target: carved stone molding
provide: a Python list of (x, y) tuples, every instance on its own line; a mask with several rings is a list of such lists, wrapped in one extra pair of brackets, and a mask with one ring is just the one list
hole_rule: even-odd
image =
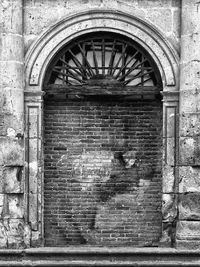
[(43, 233), (43, 202), (42, 198), (43, 182), (42, 121), (42, 117), (43, 85), (45, 73), (50, 62), (53, 57), (62, 47), (75, 38), (84, 34), (97, 31), (103, 31), (122, 34), (132, 39), (144, 48), (152, 57), (157, 65), (162, 78), (163, 88), (163, 142), (164, 146), (163, 163), (163, 182), (166, 186), (162, 188), (165, 195), (165, 214), (174, 214), (169, 221), (167, 216), (163, 217), (163, 244), (167, 245), (171, 244), (176, 213), (175, 211), (176, 203), (172, 201), (178, 199), (174, 195), (176, 191), (177, 175), (176, 161), (178, 152), (177, 148), (178, 102), (179, 97), (177, 80), (178, 74), (178, 63), (179, 61), (177, 53), (165, 37), (152, 25), (140, 19), (128, 14), (115, 10), (103, 10), (101, 9), (88, 11), (73, 15), (63, 19), (41, 35), (35, 43), (30, 48), (26, 56), (26, 67), (25, 71), (26, 85), (25, 97), (26, 113), (26, 170), (27, 220), (31, 224), (32, 236), (32, 245), (42, 245)]
[(45, 72), (48, 64), (57, 51), (58, 51), (67, 43), (73, 39), (83, 34), (96, 31), (103, 31), (119, 33), (132, 39), (141, 45), (154, 59), (158, 67), (162, 77), (163, 85), (176, 86), (176, 77), (178, 73), (178, 56), (175, 50), (164, 36), (152, 25), (140, 19), (128, 14), (115, 10), (100, 10), (92, 10), (73, 15), (63, 19), (41, 35), (35, 43), (30, 48), (26, 56), (26, 83), (30, 86), (42, 85)]

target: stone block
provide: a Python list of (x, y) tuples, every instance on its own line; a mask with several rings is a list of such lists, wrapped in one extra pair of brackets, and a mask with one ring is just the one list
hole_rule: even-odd
[(0, 45), (0, 57), (2, 61), (18, 61), (18, 62), (22, 61), (23, 57), (23, 37), (19, 35), (9, 35), (4, 33), (0, 35), (1, 40)]
[[(9, 87), (4, 87), (4, 89), (2, 91), (2, 99), (0, 103), (1, 105), (2, 112), (7, 115), (15, 115), (15, 117), (19, 120), (17, 121), (21, 126), (20, 120), (22, 117), (24, 110), (23, 104), (24, 98), (24, 96), (23, 87), (14, 88), (13, 89), (14, 85)], [(12, 81), (13, 83), (14, 79), (19, 79), (16, 81), (16, 85), (18, 82), (19, 86), (22, 81), (24, 80), (18, 77), (17, 78), (18, 74), (14, 73), (13, 76), (14, 76)]]
[(192, 137), (180, 138), (180, 145), (179, 150), (180, 154), (179, 163), (181, 165), (183, 165), (200, 166), (200, 137), (196, 136), (198, 137)]
[(38, 231), (38, 195), (36, 194), (29, 194), (29, 208), (28, 206), (29, 211), (28, 215), (30, 224), (31, 224), (31, 229), (36, 231), (37, 229)]
[(182, 220), (191, 220), (195, 221), (196, 220), (200, 221), (200, 193), (190, 193), (188, 194), (183, 194), (179, 195), (179, 202), (178, 206), (179, 212), (179, 219)]
[(181, 0), (172, 0), (172, 7), (176, 7), (180, 8), (181, 6)]
[(42, 245), (42, 241), (41, 232), (37, 231), (32, 231), (31, 238), (31, 247), (38, 247)]
[(180, 193), (193, 192), (200, 192), (200, 167), (196, 167), (184, 166), (179, 168), (179, 191)]
[(180, 89), (180, 113), (195, 112), (199, 111), (200, 90), (198, 89), (200, 84), (200, 78), (199, 80), (200, 74), (199, 70), (200, 68), (200, 62), (197, 60), (192, 60), (194, 61), (184, 62), (181, 65), (181, 69), (180, 84), (181, 82)]
[(173, 107), (169, 106), (164, 106), (164, 118), (165, 118), (164, 122), (164, 126), (163, 137), (170, 138), (174, 137), (175, 136), (176, 118), (176, 107), (172, 106)]
[(164, 155), (165, 163), (166, 164), (170, 166), (174, 166), (175, 162), (175, 151), (176, 147), (175, 138), (171, 137), (167, 138), (164, 138), (163, 143), (164, 143), (163, 150)]
[(172, 223), (170, 223), (166, 222), (162, 223), (162, 234), (161, 238), (159, 242), (159, 247), (171, 247), (172, 245), (172, 232), (173, 226), (172, 228)]
[[(172, 10), (168, 8), (158, 9), (155, 8), (150, 11), (152, 12), (147, 12), (147, 14), (146, 18), (149, 20), (161, 30), (165, 32), (172, 32), (173, 26), (172, 24), (173, 20), (173, 15)], [(143, 2), (152, 2), (150, 1), (140, 1)], [(146, 8), (148, 5), (148, 4), (144, 7)], [(154, 3), (155, 6), (155, 1), (153, 1)], [(164, 3), (163, 4), (164, 6)]]
[(28, 247), (30, 243), (30, 231), (29, 234), (27, 234), (28, 230), (28, 226), (24, 226), (24, 220), (20, 219), (7, 219), (3, 220), (0, 220), (0, 248), (12, 248), (17, 249), (21, 248)]
[[(22, 89), (24, 85), (24, 81), (23, 79), (24, 73), (24, 69), (23, 62), (9, 61), (0, 61), (0, 71), (1, 79), (0, 83), (3, 87), (7, 89), (11, 88), (15, 88), (16, 91), (16, 88)], [(13, 93), (8, 90), (8, 97), (11, 92), (11, 94)], [(12, 76), (11, 74), (12, 72)], [(15, 100), (14, 98), (13, 100)], [(21, 106), (21, 103), (20, 104)]]
[(187, 241), (194, 240), (200, 240), (200, 222), (198, 221), (179, 221), (177, 222), (176, 235), (176, 239), (181, 240), (189, 240)]
[[(180, 16), (181, 10), (182, 9), (178, 8), (174, 10), (173, 13), (173, 33), (175, 36), (177, 43), (178, 47), (177, 51), (179, 49), (180, 41), (179, 41), (181, 30), (181, 21), (180, 17), (182, 16)], [(178, 4), (180, 4), (181, 0), (177, 0)]]
[(4, 190), (4, 182), (3, 173), (3, 169), (1, 165), (0, 170), (0, 192), (1, 194)]
[(38, 138), (39, 130), (39, 118), (38, 120), (39, 114), (39, 107), (35, 106), (37, 107), (32, 107), (28, 109), (29, 123), (29, 138)]
[(16, 167), (4, 167), (3, 172), (3, 192), (6, 193), (23, 193), (24, 190), (23, 167), (18, 166)]
[(11, 33), (22, 34), (23, 25), (22, 16), (22, 0), (14, 0), (10, 1), (6, 0), (7, 1), (2, 1), (0, 12), (0, 32), (7, 33)]
[(182, 18), (185, 18), (183, 19), (182, 20), (182, 35), (186, 35), (192, 39), (191, 37), (193, 37), (192, 34), (195, 33), (199, 32), (200, 27), (199, 22), (198, 4), (199, 3), (191, 3), (191, 1), (184, 1), (184, 3), (182, 5)]
[(138, 6), (141, 7), (147, 8), (150, 7), (162, 7), (162, 8), (171, 6), (171, 1), (165, 0), (156, 0), (158, 1), (152, 0), (137, 0)]
[(13, 138), (17, 138), (15, 137), (22, 138), (23, 136), (23, 131), (24, 129), (23, 124), (24, 114), (19, 114), (16, 116), (11, 114), (7, 114), (1, 110), (1, 107), (0, 109), (2, 112), (2, 118), (0, 128), (1, 136), (7, 136)]
[(29, 248), (30, 247), (31, 235), (31, 230), (29, 225), (27, 224), (25, 224), (24, 229), (24, 244), (26, 248)]
[(16, 139), (18, 140), (11, 138), (5, 138), (1, 137), (0, 140), (0, 165), (11, 166), (23, 166), (24, 164), (24, 156), (23, 145), (23, 141)]
[(4, 209), (6, 205), (5, 204), (5, 195), (4, 194), (0, 194), (0, 217), (1, 219), (4, 213)]
[(6, 228), (7, 240), (8, 248), (23, 248), (24, 246), (24, 220), (22, 219), (6, 219), (8, 220), (4, 220), (4, 224)]
[[(54, 24), (60, 19), (64, 16), (65, 13), (64, 13), (62, 8), (58, 8), (54, 7), (55, 8), (49, 8), (49, 6), (45, 4), (43, 8), (40, 6), (31, 7), (25, 8), (24, 17), (24, 33), (28, 35), (33, 34), (37, 35), (42, 31), (49, 27), (49, 25), (53, 25)], [(40, 23), (37, 22), (39, 21)]]
[[(187, 66), (187, 61), (189, 65), (193, 65), (195, 67), (199, 65), (199, 51), (198, 51), (196, 42), (200, 41), (200, 38), (198, 32), (191, 32), (190, 35), (186, 35), (181, 37), (181, 46), (185, 48), (183, 49), (182, 54), (182, 62), (186, 64), (185, 66)], [(192, 75), (191, 70), (188, 74)], [(196, 73), (192, 74), (196, 76)], [(190, 27), (190, 31), (192, 28), (193, 27)], [(198, 81), (193, 81), (193, 83), (196, 82)], [(186, 80), (186, 77), (185, 78)]]
[(163, 194), (162, 197), (162, 210), (163, 222), (173, 222), (177, 216), (177, 195), (175, 194)]
[(188, 136), (189, 137), (200, 136), (200, 114), (198, 113), (188, 113), (190, 114), (183, 113), (180, 117), (180, 136), (184, 137)]
[(168, 165), (164, 165), (163, 168), (163, 193), (173, 193), (175, 188), (175, 174), (174, 167)]
[(0, 220), (0, 246), (1, 250), (3, 248), (7, 248), (7, 234), (6, 229), (2, 220)]
[(200, 247), (200, 241), (196, 240), (192, 241), (193, 240), (176, 240), (175, 244), (175, 248), (177, 249), (192, 250), (196, 250), (198, 249), (199, 251)]
[(23, 218), (24, 214), (23, 196), (18, 194), (7, 194), (6, 199), (7, 205), (4, 217), (6, 218), (13, 219), (19, 219)]

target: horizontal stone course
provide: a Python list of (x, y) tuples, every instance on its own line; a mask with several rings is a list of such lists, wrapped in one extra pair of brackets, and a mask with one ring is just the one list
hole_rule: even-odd
[(200, 192), (200, 167), (182, 166), (183, 167), (179, 167), (179, 191), (180, 193), (195, 192)]
[(200, 221), (200, 193), (190, 193), (186, 194), (180, 194), (179, 197), (179, 202), (178, 206), (179, 214), (179, 219), (181, 220)]

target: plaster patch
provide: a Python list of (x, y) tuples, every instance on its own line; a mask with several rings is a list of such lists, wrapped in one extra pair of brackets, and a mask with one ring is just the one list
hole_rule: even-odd
[(12, 128), (7, 128), (7, 136), (10, 137), (15, 137), (16, 135), (16, 131)]

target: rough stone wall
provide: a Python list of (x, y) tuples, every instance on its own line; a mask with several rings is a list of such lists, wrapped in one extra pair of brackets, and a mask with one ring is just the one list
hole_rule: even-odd
[(200, 126), (200, 96), (200, 51), (199, 47), (200, 41), (200, 23), (199, 19), (200, 15), (200, 5), (199, 1), (190, 1), (182, 0), (182, 24), (181, 47), (182, 52), (181, 55), (180, 91), (180, 157), (179, 162), (180, 166), (179, 171), (180, 178), (179, 185), (179, 221), (177, 227), (177, 247), (197, 248), (200, 244), (200, 212), (199, 208), (200, 194), (200, 148), (199, 144)]
[(165, 37), (169, 39), (174, 46), (179, 50), (180, 26), (180, 6), (181, 0), (107, 0), (59, 0), (55, 1), (49, 0), (26, 0), (24, 3), (24, 31), (25, 49), (27, 50), (32, 42), (44, 31), (64, 17), (71, 14), (73, 12), (79, 12), (96, 8), (101, 9), (114, 9), (131, 14), (148, 22), (154, 25), (162, 32)]
[(24, 76), (23, 72), (24, 56), (23, 33), (23, 24), (22, 0), (12, 0), (10, 1), (1, 1), (0, 4), (0, 94), (1, 92), (0, 101), (0, 248), (14, 248), (28, 245), (29, 241), (26, 236), (29, 232), (24, 220), (25, 215), (24, 211), (24, 177), (23, 173), (24, 161), (24, 142), (23, 138), (24, 132), (24, 114), (23, 110), (24, 94)]
[(162, 159), (162, 105), (159, 100), (155, 101), (150, 100), (126, 102), (121, 101), (109, 101), (104, 99), (103, 101), (46, 101), (44, 111), (45, 155), (44, 206), (45, 240), (47, 246), (60, 246), (76, 244), (87, 244), (115, 246), (119, 245), (136, 246), (157, 246), (161, 233), (161, 217)]

